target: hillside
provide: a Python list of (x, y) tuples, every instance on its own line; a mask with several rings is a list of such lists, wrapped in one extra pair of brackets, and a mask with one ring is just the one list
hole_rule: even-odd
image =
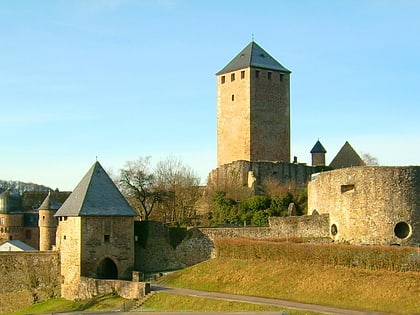
[(23, 192), (28, 191), (47, 191), (52, 190), (51, 188), (43, 185), (32, 183), (27, 183), (19, 181), (9, 180), (0, 180), (0, 193), (8, 189), (10, 189), (12, 193), (21, 195)]
[[(263, 242), (248, 240), (239, 240), (235, 242), (219, 239), (216, 243), (218, 257), (168, 275), (159, 281), (166, 285), (201, 290), (272, 298), (352, 309), (402, 314), (420, 314), (420, 305), (417, 300), (420, 295), (420, 280), (419, 263), (420, 253), (413, 248), (374, 248), (330, 245), (286, 244), (279, 244), (275, 242)], [(366, 257), (366, 264), (348, 265), (338, 259), (345, 249), (355, 259)], [(410, 260), (407, 271), (402, 271), (399, 261), (406, 255)], [(371, 253), (381, 258), (375, 260)], [(327, 259), (327, 255), (335, 260)]]

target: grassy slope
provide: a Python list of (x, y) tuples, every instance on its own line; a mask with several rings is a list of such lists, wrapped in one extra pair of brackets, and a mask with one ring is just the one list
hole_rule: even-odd
[(410, 272), (375, 271), (358, 268), (352, 268), (337, 266), (333, 267), (310, 265), (301, 265), (259, 260), (241, 260), (217, 258), (169, 275), (164, 281), (169, 285), (195, 289), (240, 294), (261, 296), (355, 309), (373, 310), (378, 311), (405, 314), (420, 313), (420, 272)]

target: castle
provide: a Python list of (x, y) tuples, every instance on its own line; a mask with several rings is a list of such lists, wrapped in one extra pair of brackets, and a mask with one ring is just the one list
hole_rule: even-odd
[[(219, 237), (252, 237), (256, 238), (291, 237), (321, 238), (340, 243), (388, 245), (414, 245), (420, 243), (420, 166), (393, 167), (363, 166), (363, 162), (347, 141), (330, 165), (334, 170), (318, 173), (318, 166), (325, 166), (325, 149), (318, 140), (311, 151), (312, 166), (290, 161), (290, 71), (253, 41), (217, 74), (217, 97), (218, 127), (217, 167), (209, 176), (209, 184), (220, 185), (235, 173), (235, 179), (240, 185), (256, 189), (267, 178), (277, 179), (280, 185), (292, 181), (308, 186), (308, 214), (302, 217), (270, 218), (270, 227), (217, 229), (199, 228), (190, 230), (182, 242), (174, 248), (164, 242), (162, 229), (157, 229), (159, 244), (154, 242), (151, 236), (145, 249), (138, 245), (134, 221), (135, 213), (99, 163), (95, 162), (71, 194), (53, 192), (45, 193), (38, 209), (19, 210), (19, 201), (7, 191), (0, 194), (0, 238), (8, 240), (19, 239), (42, 251), (56, 253), (44, 259), (58, 260), (57, 267), (61, 296), (69, 299), (82, 298), (98, 292), (98, 288), (135, 292), (136, 297), (147, 291), (134, 270), (162, 270), (190, 265), (209, 258), (213, 255), (213, 239)], [(115, 282), (98, 282), (98, 279), (111, 279)], [(117, 282), (134, 278), (137, 282)]]

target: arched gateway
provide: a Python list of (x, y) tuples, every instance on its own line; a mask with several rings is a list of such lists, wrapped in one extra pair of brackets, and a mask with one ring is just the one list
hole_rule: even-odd
[(118, 279), (118, 269), (116, 265), (113, 260), (109, 258), (106, 258), (102, 260), (98, 266), (97, 271), (97, 278), (100, 279)]

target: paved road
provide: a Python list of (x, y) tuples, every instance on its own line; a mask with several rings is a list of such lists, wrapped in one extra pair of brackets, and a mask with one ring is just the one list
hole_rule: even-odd
[[(370, 312), (366, 312), (319, 305), (296, 302), (284, 300), (265, 298), (259, 297), (228, 294), (213, 292), (209, 292), (186, 289), (168, 287), (157, 285), (151, 285), (151, 291), (165, 291), (172, 294), (184, 295), (223, 300), (253, 303), (253, 304), (270, 305), (292, 309), (304, 310), (329, 314), (350, 315), (382, 315), (385, 313)], [(267, 314), (265, 315), (274, 314), (279, 315), (279, 312), (238, 312), (234, 313), (225, 313), (228, 314)], [(173, 315), (189, 314), (180, 312), (182, 313), (169, 313)], [(212, 313), (206, 312), (207, 315), (214, 314), (224, 314), (215, 312)], [(143, 312), (140, 314), (147, 314), (147, 312)]]
[[(173, 294), (213, 299), (252, 303), (253, 304), (270, 305), (277, 306), (281, 308), (285, 308), (303, 310), (328, 314), (349, 315), (385, 315), (385, 313), (367, 312), (331, 307), (283, 300), (257, 297), (228, 294), (213, 292), (209, 292), (186, 289), (169, 287), (157, 285), (151, 285), (151, 291), (164, 291)], [(81, 312), (82, 315), (95, 314), (105, 315), (110, 314), (132, 315), (136, 314), (141, 315), (189, 315), (193, 314), (202, 315), (277, 315), (288, 314), (285, 312), (259, 312), (255, 311), (241, 312), (189, 312), (185, 311), (169, 312), (117, 312), (119, 313), (113, 312)], [(67, 313), (57, 313), (55, 314), (66, 315), (73, 315), (78, 314), (77, 312)]]

